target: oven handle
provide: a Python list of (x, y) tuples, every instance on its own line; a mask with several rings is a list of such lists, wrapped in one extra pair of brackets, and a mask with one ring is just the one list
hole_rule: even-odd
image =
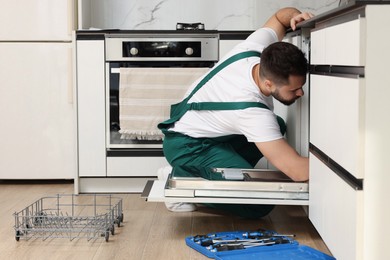
[(73, 63), (73, 52), (72, 48), (68, 48), (68, 76), (67, 80), (68, 84), (67, 89), (68, 102), (69, 104), (73, 104), (74, 99), (73, 94), (74, 94), (73, 89), (74, 84), (73, 83), (74, 79), (73, 77), (74, 73), (73, 68), (74, 68)]
[(106, 153), (107, 157), (164, 157), (163, 150), (161, 149), (107, 149)]

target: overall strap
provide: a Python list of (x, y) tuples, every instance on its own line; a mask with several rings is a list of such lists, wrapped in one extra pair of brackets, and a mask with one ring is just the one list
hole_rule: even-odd
[(241, 102), (248, 104), (243, 104), (239, 103), (236, 105), (232, 103), (236, 102), (227, 102), (231, 104), (222, 104), (226, 102), (213, 102), (192, 103), (188, 104), (189, 99), (204, 85), (219, 72), (226, 67), (236, 61), (250, 57), (260, 57), (262, 53), (255, 51), (248, 51), (236, 54), (230, 57), (213, 69), (202, 79), (192, 91), (184, 100), (179, 103), (175, 104), (171, 106), (170, 119), (158, 124), (158, 128), (162, 130), (167, 129), (177, 121), (189, 110), (224, 110), (241, 109), (249, 107), (257, 106), (264, 106), (266, 109), (267, 107), (261, 103), (253, 104), (257, 102)]
[(259, 102), (200, 102), (198, 103), (191, 103), (187, 104), (186, 109), (189, 110), (239, 110), (248, 108), (253, 107), (257, 107), (266, 109), (270, 109), (264, 104)]
[(236, 61), (246, 58), (255, 56), (260, 57), (261, 53), (256, 51), (246, 51), (248, 52), (244, 52), (236, 54), (230, 57), (223, 62), (215, 68), (202, 79), (190, 94), (187, 98), (182, 101), (186, 101), (186, 102), (204, 85), (213, 77), (220, 71), (229, 65), (235, 62)]

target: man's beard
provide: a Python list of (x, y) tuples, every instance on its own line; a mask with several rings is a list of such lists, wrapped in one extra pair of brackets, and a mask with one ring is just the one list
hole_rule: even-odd
[(291, 100), (286, 99), (281, 96), (278, 88), (276, 88), (274, 92), (270, 94), (273, 96), (273, 97), (285, 105), (289, 106), (290, 105), (294, 103), (297, 98), (289, 99)]

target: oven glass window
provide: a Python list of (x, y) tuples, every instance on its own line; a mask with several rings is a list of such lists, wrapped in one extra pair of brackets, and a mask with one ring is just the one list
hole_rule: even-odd
[(107, 114), (108, 148), (162, 148), (163, 133), (157, 128), (157, 124), (169, 118), (170, 106), (182, 100), (191, 84), (202, 76), (210, 68), (206, 67), (168, 67), (164, 66), (148, 67), (144, 64), (110, 63), (108, 99), (109, 105)]

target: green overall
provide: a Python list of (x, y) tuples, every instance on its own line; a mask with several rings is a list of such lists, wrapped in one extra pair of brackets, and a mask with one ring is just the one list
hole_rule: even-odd
[[(260, 52), (248, 51), (247, 52), (239, 53), (226, 60), (215, 68), (202, 79), (190, 94), (181, 102), (171, 106), (170, 118), (157, 126), (161, 129), (165, 136), (163, 144), (163, 149), (165, 157), (173, 167), (186, 165), (187, 166), (215, 167), (224, 168), (253, 168), (263, 156), (254, 143), (249, 143), (244, 135), (230, 135), (213, 138), (195, 138), (179, 133), (167, 130), (189, 110), (233, 110), (244, 109), (252, 107), (257, 107), (265, 109), (269, 109), (267, 106), (259, 102), (210, 102), (188, 103), (189, 99), (205, 84), (215, 75), (224, 68), (230, 64), (238, 60), (254, 56), (260, 57)], [(273, 209), (273, 205), (250, 205), (228, 204), (206, 204), (208, 206), (228, 211), (240, 216), (248, 218), (259, 218), (265, 216)], [(222, 179), (219, 174), (208, 173), (205, 178), (212, 180)], [(281, 132), (284, 134), (286, 129), (283, 119), (277, 117)]]

